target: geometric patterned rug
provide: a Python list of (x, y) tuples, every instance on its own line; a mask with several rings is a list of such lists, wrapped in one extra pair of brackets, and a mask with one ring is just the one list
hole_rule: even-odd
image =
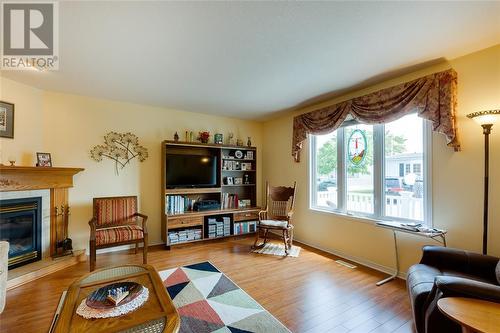
[[(257, 248), (253, 250), (252, 251), (252, 252), (262, 254), (266, 254), (280, 256), (284, 256), (286, 255), (285, 250), (284, 244), (268, 243), (266, 243), (263, 247)], [(286, 256), (292, 257), (298, 257), (300, 252), (301, 248), (297, 246), (292, 246), (288, 251), (288, 255)]]
[(203, 262), (196, 264), (160, 271), (159, 274), (181, 318), (180, 333), (242, 333), (251, 332), (258, 333), (263, 332), (289, 333), (289, 330), (252, 298), (209, 262)]

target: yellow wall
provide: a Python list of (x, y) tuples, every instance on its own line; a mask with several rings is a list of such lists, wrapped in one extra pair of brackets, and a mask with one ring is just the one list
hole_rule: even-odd
[[(294, 115), (308, 110), (291, 113), (263, 124), (254, 122), (187, 112), (44, 91), (0, 77), (0, 99), (16, 104), (15, 139), (0, 139), (3, 163), (11, 155), (15, 156), (19, 165), (34, 165), (35, 151), (51, 151), (54, 165), (83, 167), (87, 170), (75, 177), (75, 187), (69, 191), (72, 214), (70, 224), (70, 235), (74, 240), (75, 248), (86, 248), (88, 239), (88, 220), (91, 215), (91, 199), (96, 196), (139, 195), (141, 210), (150, 216), (150, 236), (152, 243), (160, 243), (160, 141), (173, 137), (176, 129), (182, 137), (184, 129), (226, 133), (232, 131), (241, 138), (252, 137), (254, 143), (259, 149), (259, 185), (267, 178), (273, 184), (289, 184), (296, 179), (299, 187), (295, 220), (296, 238), (314, 246), (337, 253), (381, 269), (394, 266), (391, 232), (376, 228), (373, 224), (350, 218), (312, 211), (308, 207), (308, 149), (303, 150), (301, 163), (294, 163), (291, 156), (292, 119)], [(449, 246), (481, 251), (482, 215), (483, 137), (479, 126), (465, 117), (468, 112), (500, 107), (500, 45), (347, 94), (323, 104), (334, 103), (451, 67), (458, 72), (459, 80), (458, 103), (458, 121), (463, 151), (456, 153), (446, 147), (444, 138), (438, 134), (433, 134), (433, 218), (435, 227), (447, 229)], [(103, 134), (112, 131), (130, 131), (138, 135), (142, 144), (149, 149), (149, 158), (143, 163), (135, 161), (116, 176), (110, 161), (98, 163), (89, 158), (90, 147), (101, 143)], [(491, 136), (490, 215), (490, 253), (500, 257), (500, 173), (500, 126), (496, 125)], [(410, 235), (400, 235), (402, 270), (419, 260), (422, 240)]]
[[(450, 148), (446, 147), (444, 137), (438, 134), (433, 134), (432, 172), (433, 200), (433, 219), (435, 227), (447, 229), (449, 233), (447, 237), (450, 246), (479, 251), (482, 247), (483, 161), (483, 139), (482, 130), (476, 123), (465, 117), (466, 113), (500, 107), (500, 45), (372, 86), (368, 88), (350, 93), (323, 104), (331, 104), (438, 71), (453, 67), (458, 73), (458, 123), (463, 151), (456, 153)], [(295, 179), (298, 183), (298, 197), (294, 224), (296, 238), (317, 247), (346, 256), (381, 269), (394, 267), (392, 235), (390, 231), (377, 228), (373, 223), (332, 214), (313, 211), (308, 208), (309, 197), (308, 142), (302, 152), (302, 163), (294, 163), (291, 156), (292, 124), (293, 116), (313, 109), (309, 108), (264, 123), (264, 161), (275, 161), (271, 163), (264, 163), (264, 178), (275, 184), (291, 184)], [(490, 168), (490, 222), (489, 253), (500, 257), (500, 141), (500, 124), (493, 128), (491, 137)], [(399, 237), (400, 243), (402, 269), (406, 270), (410, 265), (418, 261), (421, 253), (420, 248), (425, 242), (413, 236), (404, 234)]]
[[(172, 139), (176, 130), (182, 138), (186, 129), (196, 131), (207, 130), (213, 133), (223, 133), (234, 132), (236, 137), (246, 140), (247, 136), (251, 136), (253, 144), (258, 147), (258, 162), (262, 145), (262, 123), (241, 120), (119, 102), (59, 93), (41, 91), (4, 78), (2, 82), (2, 99), (16, 104), (15, 139), (0, 139), (5, 163), (8, 155), (15, 155), (20, 165), (34, 165), (35, 151), (51, 152), (54, 166), (82, 167), (86, 170), (76, 176), (74, 186), (70, 191), (71, 216), (69, 232), (76, 249), (87, 248), (89, 232), (88, 221), (92, 214), (92, 198), (100, 196), (129, 195), (139, 195), (140, 210), (149, 216), (149, 235), (151, 244), (162, 242), (160, 231), (161, 197), (161, 140)], [(139, 136), (140, 143), (149, 150), (149, 157), (143, 164), (135, 160), (116, 176), (114, 172), (114, 164), (108, 160), (99, 163), (92, 160), (89, 155), (90, 148), (103, 142), (103, 135), (110, 131), (125, 132), (129, 131)], [(260, 200), (260, 186), (257, 199)], [(261, 184), (261, 171), (258, 180)]]

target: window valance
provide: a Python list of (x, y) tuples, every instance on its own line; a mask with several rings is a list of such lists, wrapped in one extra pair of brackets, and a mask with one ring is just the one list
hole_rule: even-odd
[(446, 135), (447, 145), (459, 152), (460, 146), (457, 136), (457, 131), (455, 115), (456, 111), (457, 73), (452, 69), (425, 76), (418, 79), (339, 103), (303, 114), (295, 117), (293, 127), (293, 143), (292, 154), (298, 163), (300, 159), (300, 151), (308, 134), (326, 134), (333, 131), (339, 127), (348, 115), (363, 123), (372, 124), (389, 122), (416, 111), (419, 116), (432, 122), (433, 130)]

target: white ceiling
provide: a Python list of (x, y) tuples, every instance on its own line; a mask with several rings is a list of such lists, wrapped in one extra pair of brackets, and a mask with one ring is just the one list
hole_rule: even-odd
[(278, 111), (292, 107), (314, 97), (344, 90), (386, 73), (442, 58), (452, 58), (500, 43), (500, 2), (470, 2), (60, 2), (60, 70), (55, 72), (3, 71), (3, 76), (45, 89), (184, 110), (252, 119), (263, 119)]

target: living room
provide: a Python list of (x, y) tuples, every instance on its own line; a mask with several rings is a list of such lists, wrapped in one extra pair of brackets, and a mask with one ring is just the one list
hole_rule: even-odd
[[(0, 250), (0, 332), (91, 332), (146, 331), (149, 324), (159, 332), (446, 332), (500, 332), (500, 217), (499, 136), (500, 112), (500, 2), (96, 2), (45, 2), (50, 7), (25, 7), (2, 1), (3, 50), (0, 77), (0, 240), (11, 243)], [(35, 21), (20, 39), (45, 41), (48, 35), (37, 28), (43, 22), (51, 22), (52, 53), (7, 52), (6, 29), (11, 45), (16, 39), (14, 19), (32, 10)], [(17, 209), (34, 197), (28, 249), (14, 240)], [(124, 266), (133, 271), (114, 276), (113, 266)], [(109, 300), (117, 293), (126, 302)], [(137, 224), (122, 223), (131, 216)], [(477, 308), (477, 317), (467, 318)]]

